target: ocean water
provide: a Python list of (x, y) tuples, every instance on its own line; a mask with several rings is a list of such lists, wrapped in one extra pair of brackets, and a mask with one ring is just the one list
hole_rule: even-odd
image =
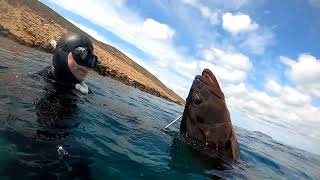
[[(240, 145), (240, 160), (232, 164), (232, 168), (226, 170), (206, 169), (201, 163), (193, 159), (189, 151), (179, 138), (179, 123), (174, 124), (169, 130), (164, 130), (165, 126), (182, 113), (183, 107), (127, 86), (108, 78), (103, 78), (92, 71), (86, 81), (92, 92), (88, 96), (76, 91), (68, 91), (59, 86), (55, 87), (34, 73), (49, 65), (52, 55), (19, 45), (13, 42), (0, 38), (0, 179), (176, 179), (304, 179), (320, 179), (320, 156), (280, 143), (263, 133), (235, 127)], [(62, 156), (57, 153), (57, 146), (63, 146), (69, 155)]]

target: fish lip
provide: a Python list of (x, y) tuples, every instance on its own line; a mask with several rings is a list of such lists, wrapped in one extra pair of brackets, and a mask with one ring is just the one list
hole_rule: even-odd
[(212, 72), (212, 71), (208, 69), (204, 69), (201, 76), (200, 80), (206, 84), (209, 88), (211, 92), (221, 99), (224, 99), (224, 95), (221, 89), (218, 81), (215, 76)]
[(206, 72), (212, 79), (215, 79), (215, 77), (213, 73), (208, 69), (204, 69), (202, 73), (202, 77)]

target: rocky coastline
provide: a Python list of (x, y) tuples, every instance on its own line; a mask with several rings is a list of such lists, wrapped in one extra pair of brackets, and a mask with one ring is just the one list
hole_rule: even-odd
[(167, 100), (178, 104), (183, 105), (178, 102), (172, 100), (166, 96), (163, 95), (158, 91), (153, 88), (145, 86), (145, 85), (137, 81), (130, 78), (126, 75), (122, 73), (119, 73), (117, 70), (111, 69), (109, 67), (102, 65), (98, 64), (96, 69), (95, 70), (102, 76), (106, 76), (110, 77), (127, 85), (130, 86), (134, 87), (142, 91), (146, 92), (150, 94)]

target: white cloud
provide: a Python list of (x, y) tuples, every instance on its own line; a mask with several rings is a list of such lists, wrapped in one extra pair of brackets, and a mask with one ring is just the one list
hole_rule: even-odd
[(320, 0), (309, 0), (309, 3), (313, 6), (317, 8), (320, 8)]
[(192, 61), (190, 62), (180, 62), (176, 63), (176, 68), (179, 73), (184, 73), (181, 75), (185, 75), (183, 76), (190, 78), (188, 79), (192, 79), (199, 73), (199, 68), (198, 61)]
[(228, 13), (223, 14), (222, 19), (223, 22), (222, 23), (223, 29), (235, 35), (239, 33), (252, 31), (256, 30), (259, 26), (259, 25), (251, 20), (250, 16), (244, 14), (238, 13), (240, 14), (233, 14), (228, 12)]
[(170, 60), (183, 59), (179, 53), (177, 53), (171, 39), (175, 31), (168, 26), (153, 19), (144, 19), (135, 13), (127, 9), (123, 1), (104, 1), (100, 0), (94, 1), (79, 1), (76, 3), (69, 1), (56, 0), (58, 1), (50, 1), (61, 7), (83, 17), (93, 23), (111, 32), (146, 53), (154, 57), (154, 60), (163, 61), (159, 63), (163, 65), (168, 65)]
[(241, 82), (245, 80), (247, 76), (247, 72), (236, 69), (228, 69), (222, 66), (219, 66), (214, 64), (207, 61), (200, 61), (199, 66), (202, 70), (206, 68), (210, 69), (216, 76), (219, 82), (223, 84)]
[[(132, 54), (126, 49), (120, 48), (122, 47), (117, 46), (118, 49), (119, 47), (122, 52), (124, 52), (131, 59), (157, 77), (164, 83), (170, 87), (177, 93), (186, 97), (187, 95), (188, 90), (189, 86), (188, 81), (180, 79), (179, 77), (173, 78), (172, 74), (168, 73), (167, 70), (159, 68), (155, 66), (154, 67), (154, 63), (149, 63), (146, 61), (144, 61)], [(87, 33), (93, 37), (98, 40), (112, 45), (112, 43), (110, 42), (102, 36), (96, 31), (82, 24), (78, 23), (75, 22), (69, 19), (67, 20), (69, 21)], [(196, 65), (193, 61), (190, 65), (184, 63), (178, 62), (177, 65), (178, 68), (182, 68), (180, 69), (187, 74), (192, 73), (192, 71)], [(154, 37), (159, 39), (163, 39), (165, 37)], [(161, 24), (156, 24), (155, 26), (159, 25), (161, 29)], [(191, 79), (194, 76), (190, 76)], [(150, 23), (154, 23), (156, 22), (152, 22)], [(152, 29), (147, 29), (150, 30)], [(183, 82), (185, 83), (180, 83)]]
[[(246, 80), (248, 72), (252, 69), (252, 64), (249, 58), (243, 54), (237, 52), (219, 49), (217, 48), (212, 48), (204, 50), (200, 53), (203, 59), (204, 60), (196, 60), (180, 62), (175, 63), (176, 72), (190, 80), (184, 80), (184, 84), (183, 89), (188, 91), (182, 93), (186, 98), (189, 88), (187, 87), (191, 86), (192, 80), (196, 75), (201, 74), (202, 70), (206, 68), (210, 69), (214, 73), (222, 87), (224, 87), (227, 85), (240, 83)], [(184, 79), (180, 79), (172, 83), (172, 79), (169, 79), (171, 81), (165, 81), (172, 84), (178, 85), (176, 83), (181, 83)], [(168, 76), (168, 79), (173, 77)]]
[[(240, 54), (229, 54), (215, 48), (215, 57), (218, 61), (214, 65), (209, 62), (197, 62), (185, 57), (179, 53), (172, 41), (175, 31), (170, 27), (153, 19), (148, 18), (144, 19), (127, 9), (122, 2), (118, 2), (94, 1), (90, 3), (86, 1), (80, 2), (75, 5), (71, 5), (69, 1), (52, 1), (60, 6), (87, 19), (93, 23), (113, 33), (141, 50), (150, 56), (148, 63), (137, 58), (133, 59), (151, 72), (159, 79), (170, 88), (185, 98), (195, 75), (201, 73), (202, 69), (211, 66), (219, 74), (218, 77), (227, 82), (238, 82), (246, 78), (247, 70), (251, 68), (251, 64), (245, 56)], [(212, 20), (213, 23), (214, 12), (204, 6), (197, 5), (203, 16)], [(237, 67), (233, 71), (232, 67)], [(174, 69), (176, 73), (171, 72)], [(90, 32), (87, 28), (86, 31)]]
[[(151, 63), (148, 63), (148, 66), (153, 68), (154, 70), (155, 71), (151, 71), (158, 79), (168, 87), (174, 91), (178, 94), (183, 98), (186, 98), (187, 96), (192, 83), (192, 79), (187, 79), (182, 76), (177, 75), (176, 73), (165, 67), (166, 68), (162, 68)], [(188, 74), (182, 70), (177, 73), (183, 73)]]
[[(179, 53), (172, 39), (175, 34), (175, 30), (168, 25), (149, 18), (142, 18), (137, 14), (128, 9), (123, 1), (104, 1), (100, 0), (89, 2), (85, 1), (81, 1), (75, 4), (68, 1), (57, 0), (59, 1), (51, 1), (65, 9), (77, 14), (121, 38), (144, 52), (148, 55), (149, 63), (142, 64), (142, 60), (135, 60), (140, 64), (147, 67), (153, 74), (170, 88), (182, 95), (187, 94), (188, 90), (187, 85), (182, 85), (178, 83), (182, 79), (191, 85), (194, 75), (199, 74), (203, 68), (211, 67), (222, 81), (230, 83), (239, 82), (245, 80), (247, 76), (247, 72), (251, 69), (252, 65), (248, 57), (240, 53), (229, 52), (218, 49), (211, 49), (209, 54), (214, 57), (214, 61), (209, 61), (208, 57), (203, 57), (208, 61), (195, 61)], [(205, 18), (214, 17), (215, 12), (211, 10), (197, 1), (186, 2), (199, 9)], [(156, 73), (155, 69), (160, 71), (160, 69), (171, 69), (166, 71), (168, 72), (173, 70), (177, 73), (169, 73), (170, 75), (175, 76), (183, 75), (177, 78), (178, 79), (174, 84), (170, 79), (166, 73)], [(100, 40), (105, 41), (98, 33), (88, 27), (84, 27), (78, 24), (83, 30)], [(251, 26), (255, 26), (253, 22), (250, 21)], [(183, 88), (186, 92), (182, 92)]]
[(274, 34), (269, 28), (265, 27), (261, 27), (255, 22), (251, 19), (249, 15), (243, 14), (242, 13), (234, 14), (227, 12), (229, 13), (225, 13), (222, 17), (222, 22), (223, 20), (222, 26), (224, 30), (232, 34), (232, 38), (240, 48), (244, 49), (248, 52), (255, 54), (264, 54), (265, 51), (267, 46), (273, 45), (275, 42), (275, 36)]
[(279, 58), (282, 63), (288, 66), (292, 66), (295, 65), (295, 61), (289, 58), (284, 56), (280, 56)]
[(232, 69), (236, 69), (244, 71), (249, 71), (252, 67), (252, 63), (251, 63), (249, 58), (246, 56), (240, 53), (230, 52), (224, 51), (220, 49), (216, 48), (214, 48), (207, 50), (203, 51), (203, 55), (206, 61), (212, 61), (219, 65), (225, 66), (227, 68)]
[[(216, 76), (219, 82), (221, 83), (222, 87), (226, 84), (233, 84), (241, 82), (246, 80), (248, 72), (252, 69), (252, 64), (249, 58), (243, 54), (237, 52), (219, 49), (217, 48), (212, 48), (201, 51), (202, 60), (194, 60), (186, 62), (187, 61), (179, 62), (175, 63), (176, 72), (190, 80), (186, 82), (191, 85), (192, 80), (196, 75), (201, 74), (202, 70), (206, 68), (210, 69)], [(182, 93), (186, 95), (188, 93)]]
[(302, 106), (307, 105), (311, 103), (311, 98), (307, 95), (304, 94), (297, 90), (290, 87), (283, 87), (283, 92), (284, 94), (280, 96), (280, 100), (281, 99), (286, 103), (295, 106)]
[(78, 23), (69, 19), (67, 20), (69, 21), (76, 26), (82, 30), (87, 33), (91, 36), (95, 38), (95, 39), (108, 44), (111, 44), (111, 42), (105, 38), (106, 37), (100, 35), (96, 30), (93, 30), (93, 29), (86, 26), (80, 23)]
[(152, 19), (149, 18), (143, 22), (142, 28), (142, 32), (147, 34), (149, 36), (154, 39), (163, 40), (171, 39), (174, 33), (174, 30), (173, 30), (168, 26), (166, 24), (162, 24)]
[[(250, 5), (261, 4), (263, 0), (262, 1), (260, 0), (222, 0), (206, 1), (202, 0), (202, 2), (205, 2), (207, 6), (218, 8), (224, 10), (237, 10), (242, 7)], [(183, 0), (183, 2), (195, 4), (196, 3), (200, 4), (200, 0)]]
[(218, 19), (219, 12), (217, 10), (213, 10), (211, 9), (207, 6), (203, 5), (200, 1), (196, 0), (183, 0), (182, 2), (191, 6), (199, 10), (200, 11), (202, 16), (210, 21), (210, 23), (214, 26), (218, 24), (219, 24), (219, 17)]
[(201, 52), (202, 58), (203, 56), (204, 61), (199, 61), (199, 66), (198, 64), (199, 69), (202, 69), (207, 68), (211, 70), (216, 75), (218, 80), (222, 81), (222, 83), (233, 83), (240, 82), (245, 80), (247, 76), (247, 73), (251, 70), (252, 66), (252, 64), (249, 58), (243, 54), (231, 51), (224, 50), (216, 48), (212, 48), (210, 49), (204, 50)]
[(287, 104), (289, 104), (293, 106), (303, 106), (311, 103), (311, 97), (307, 95), (304, 94), (298, 90), (288, 86), (282, 86), (276, 82), (272, 80), (269, 80), (265, 86), (266, 88), (270, 90), (283, 102)]
[(220, 0), (216, 1), (215, 2), (215, 3), (220, 4), (227, 8), (234, 9), (239, 9), (241, 7), (250, 3), (250, 0), (227, 0), (229, 1), (223, 0), (218, 1)]
[(255, 54), (262, 54), (264, 53), (266, 48), (268, 45), (272, 45), (274, 42), (274, 35), (271, 31), (265, 30), (261, 30), (253, 32), (252, 32), (248, 34), (244, 41), (239, 46), (249, 50), (250, 51)]
[(279, 95), (281, 93), (282, 87), (276, 82), (272, 80), (269, 80), (265, 86), (266, 86), (266, 88), (270, 90), (277, 95)]
[[(297, 111), (288, 111), (288, 109), (292, 109), (294, 106), (285, 102), (281, 100), (279, 96), (274, 97), (269, 95), (264, 92), (253, 89), (248, 89), (246, 85), (242, 83), (238, 85), (227, 85), (225, 88), (225, 92), (227, 99), (228, 105), (230, 105), (231, 109), (235, 111), (251, 114), (249, 115), (256, 118), (253, 120), (259, 120), (263, 118), (272, 122), (277, 121), (284, 123), (289, 122), (293, 120), (298, 121), (303, 120), (298, 118)], [(241, 91), (233, 89), (240, 87)], [(300, 106), (301, 109), (304, 106)], [(281, 121), (278, 120), (281, 119)]]
[[(238, 113), (242, 118), (233, 119), (236, 123), (241, 125), (246, 122), (251, 130), (254, 126), (258, 126), (256, 130), (263, 132), (271, 136), (275, 139), (300, 148), (313, 152), (318, 153), (314, 146), (309, 146), (316, 142), (320, 142), (320, 134), (318, 130), (320, 126), (317, 117), (320, 117), (320, 109), (312, 105), (309, 96), (302, 93), (296, 89), (289, 87), (280, 85), (274, 81), (271, 80), (267, 82), (266, 87), (276, 92), (276, 95), (272, 96), (262, 91), (261, 91), (247, 87), (244, 83), (234, 84), (227, 84), (223, 88), (228, 106), (232, 114)], [(268, 124), (264, 126), (260, 126), (261, 123)], [(267, 129), (270, 127), (274, 127), (275, 128)], [(302, 137), (301, 134), (305, 134)], [(296, 139), (292, 139), (294, 136)], [(302, 143), (296, 143), (298, 142), (304, 142)]]
[(280, 58), (281, 62), (288, 66), (289, 68), (288, 72), (287, 73), (288, 77), (294, 82), (295, 82), (298, 88), (302, 91), (309, 94), (314, 97), (316, 98), (320, 98), (320, 60), (313, 56), (309, 54), (301, 54), (296, 61), (289, 58), (281, 56)]
[[(184, 62), (186, 58), (178, 52), (172, 41), (175, 31), (174, 29), (167, 25), (150, 18), (143, 18), (134, 12), (128, 9), (123, 1), (100, 0), (94, 1), (77, 1), (77, 3), (73, 3), (72, 1), (52, 0), (51, 2), (63, 8), (80, 16), (114, 34), (149, 55), (156, 69), (167, 68), (175, 65), (175, 63), (180, 64)], [(161, 80), (164, 79), (168, 79), (165, 74), (158, 73), (154, 75)], [(100, 37), (90, 29), (82, 27), (86, 31), (99, 39)], [(169, 88), (175, 90), (179, 84), (168, 83)]]
[[(170, 71), (166, 68), (162, 68), (158, 66), (151, 61), (145, 60), (143, 60), (125, 50), (126, 49), (122, 49), (123, 52), (126, 52), (126, 55), (148, 71), (155, 76), (163, 83), (168, 87), (181, 96), (182, 98), (186, 98), (188, 94), (189, 89), (190, 89), (193, 76), (189, 76), (190, 80), (189, 81), (185, 79), (182, 77), (176, 75)], [(185, 66), (179, 71), (184, 73), (184, 75), (189, 75), (189, 71), (191, 74), (193, 70), (193, 65), (197, 65), (193, 62), (192, 61), (191, 66)], [(177, 63), (177, 67), (182, 68), (178, 65), (181, 63)], [(181, 65), (186, 65), (182, 62)]]

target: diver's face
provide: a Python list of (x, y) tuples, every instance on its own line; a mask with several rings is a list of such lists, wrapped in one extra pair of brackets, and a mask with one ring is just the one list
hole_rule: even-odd
[(68, 65), (70, 70), (74, 76), (78, 81), (83, 81), (88, 73), (88, 68), (77, 64), (73, 57), (71, 51), (68, 55)]

